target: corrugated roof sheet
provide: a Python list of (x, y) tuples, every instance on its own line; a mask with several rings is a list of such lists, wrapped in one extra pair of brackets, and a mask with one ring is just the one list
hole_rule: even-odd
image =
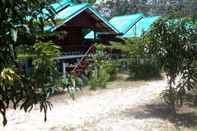
[(58, 12), (64, 8), (69, 5), (73, 5), (74, 3), (70, 0), (61, 0), (57, 1), (57, 2), (50, 5), (56, 12)]
[[(80, 4), (74, 4), (67, 7), (61, 11), (56, 15), (54, 19), (58, 21), (63, 21), (60, 23), (58, 23), (58, 25), (47, 25), (45, 28), (46, 31), (53, 31), (60, 27), (67, 22), (85, 10), (86, 10), (92, 13), (93, 15), (94, 13), (95, 18), (99, 20), (100, 21), (102, 21), (102, 26), (104, 26), (104, 27), (109, 29), (110, 30), (115, 33), (119, 33), (117, 29), (110, 24), (103, 16), (101, 16), (99, 12), (94, 9), (87, 3), (84, 3)], [(51, 26), (51, 28), (49, 27)]]
[[(66, 7), (70, 5), (76, 4), (74, 3), (70, 0), (60, 0), (58, 1), (57, 1), (49, 5), (49, 7), (53, 9), (53, 13), (55, 14), (59, 12)], [(42, 13), (38, 14), (37, 17), (41, 17), (42, 18), (47, 19), (53, 14), (49, 13), (49, 12), (47, 8), (43, 8), (45, 9), (42, 9)], [(29, 20), (33, 18), (31, 16), (27, 16), (26, 19)]]
[(71, 16), (75, 16), (80, 13), (83, 9), (85, 9), (90, 5), (86, 3), (82, 3), (84, 4), (81, 4), (70, 6), (58, 13), (55, 17), (56, 20), (61, 20), (68, 21)]
[[(60, 21), (60, 23), (58, 23), (58, 25), (49, 24), (51, 25), (46, 25), (45, 30), (46, 31), (53, 31), (60, 27), (67, 22), (82, 12), (87, 9), (88, 10), (93, 14), (94, 14), (95, 18), (98, 18), (102, 23), (105, 29), (106, 27), (108, 28), (114, 32), (118, 34), (123, 34), (122, 36), (123, 38), (136, 37), (143, 35), (143, 33), (147, 31), (155, 21), (159, 18), (158, 16), (154, 17), (144, 17), (144, 15), (143, 13), (131, 14), (132, 15), (118, 16), (114, 17), (109, 21), (87, 3), (78, 4), (73, 2), (70, 0), (60, 0), (50, 5), (54, 10), (55, 12), (55, 20)], [(94, 32), (92, 31), (85, 36), (86, 39), (94, 39)], [(50, 13), (46, 10), (48, 9), (43, 9), (44, 14), (42, 17), (47, 18), (49, 14)], [(98, 34), (101, 33), (107, 33), (105, 32), (97, 32)]]
[(136, 14), (121, 16), (117, 16), (112, 18), (109, 22), (112, 26), (113, 26), (120, 32), (124, 34), (138, 21), (142, 18), (143, 18), (144, 14), (142, 13), (138, 13)]
[(85, 9), (88, 9), (86, 8), (90, 5), (86, 3), (82, 3), (84, 4), (79, 4), (70, 6), (64, 9), (57, 14), (54, 19), (57, 20), (62, 20), (62, 22), (57, 25), (53, 25), (52, 27), (52, 24), (50, 29), (50, 27), (46, 27), (46, 29), (45, 27), (46, 31), (53, 31), (55, 30), (71, 19), (75, 16), (79, 14), (79, 13)]
[[(94, 39), (94, 31), (91, 31), (83, 38), (88, 39)], [(96, 37), (97, 37), (97, 36), (96, 35)]]
[[(118, 34), (121, 33), (115, 28), (117, 27), (115, 27), (111, 24), (109, 22), (105, 17), (101, 16), (99, 12), (97, 12), (94, 8), (90, 7), (89, 9), (99, 18), (109, 27), (113, 30)], [(94, 39), (94, 31), (90, 31), (85, 37), (85, 39)], [(96, 36), (97, 35), (102, 32), (97, 32)]]
[[(124, 34), (131, 28), (136, 24), (136, 22), (143, 18), (144, 14), (142, 13), (136, 13), (138, 14), (134, 14), (122, 16), (117, 16), (112, 18), (108, 23), (113, 27), (120, 33)], [(86, 35), (85, 38), (88, 39), (94, 39), (94, 31), (92, 31)], [(96, 37), (98, 34), (97, 32)]]
[(141, 36), (151, 28), (152, 24), (160, 18), (160, 16), (148, 16), (150, 17), (145, 17), (140, 20), (140, 21), (135, 24), (136, 25), (132, 27), (128, 32), (123, 35), (123, 38), (138, 37), (140, 37)]
[(115, 32), (117, 33), (121, 33), (117, 30), (117, 28), (113, 26), (113, 25), (109, 23), (109, 21), (96, 10), (90, 6), (89, 9), (101, 20), (109, 27)]

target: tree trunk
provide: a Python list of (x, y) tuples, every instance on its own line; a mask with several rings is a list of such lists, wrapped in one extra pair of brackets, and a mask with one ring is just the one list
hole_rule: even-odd
[(176, 99), (174, 98), (176, 98), (175, 94), (176, 96), (175, 91), (173, 87), (173, 81), (170, 77), (169, 84), (169, 99), (170, 103), (169, 103), (171, 114), (172, 112), (173, 117), (177, 116), (176, 115), (176, 108), (175, 105), (176, 107), (175, 103)]

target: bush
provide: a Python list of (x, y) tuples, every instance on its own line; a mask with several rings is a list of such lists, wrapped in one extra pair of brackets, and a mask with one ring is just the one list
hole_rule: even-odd
[(118, 63), (115, 61), (110, 61), (110, 60), (103, 65), (107, 73), (108, 75), (109, 73), (109, 81), (112, 81), (116, 79), (118, 71)]
[(102, 88), (106, 88), (106, 85), (107, 83), (110, 79), (111, 78), (110, 73), (112, 70), (110, 68), (111, 65), (107, 64), (103, 64), (95, 68), (92, 72), (90, 76), (89, 84), (91, 89), (95, 90), (96, 89), (99, 87)]
[(94, 89), (101, 88), (106, 88), (106, 85), (108, 81), (113, 80), (116, 78), (117, 70), (117, 62), (112, 61), (107, 53), (105, 52), (104, 47), (101, 46), (103, 45), (99, 45), (95, 48), (97, 48), (97, 52), (96, 53), (93, 57), (94, 62), (93, 63), (89, 65), (88, 69), (89, 79), (88, 83), (90, 86), (90, 88), (96, 90)]
[(139, 80), (139, 79), (142, 80), (148, 80), (157, 78), (161, 78), (160, 71), (160, 67), (158, 63), (156, 62), (145, 61), (141, 63), (139, 62), (133, 63), (135, 62), (130, 62), (129, 67), (129, 71), (130, 79)]
[(65, 78), (64, 76), (60, 83), (61, 88), (68, 93), (73, 100), (75, 99), (75, 94), (79, 89), (80, 91), (81, 87), (83, 84), (82, 80), (80, 78), (70, 74), (68, 74)]

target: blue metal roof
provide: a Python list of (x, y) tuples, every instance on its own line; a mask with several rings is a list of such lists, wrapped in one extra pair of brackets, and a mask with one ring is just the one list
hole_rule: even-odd
[[(146, 32), (151, 26), (159, 17), (158, 16), (154, 17), (145, 17), (144, 19), (144, 15), (143, 13), (131, 14), (133, 15), (118, 16), (114, 17), (109, 21), (87, 3), (85, 3), (79, 4), (70, 0), (60, 0), (50, 5), (49, 6), (53, 8), (55, 17), (54, 18), (56, 21), (60, 20), (60, 22), (56, 25), (55, 26), (52, 22), (44, 27), (45, 31), (53, 31), (60, 27), (73, 18), (82, 12), (87, 9), (89, 11), (93, 14), (95, 19), (97, 19), (102, 22), (101, 27), (106, 27), (111, 30), (115, 33), (119, 34), (123, 34), (122, 38), (137, 37), (143, 35), (143, 32)], [(47, 19), (51, 14), (49, 13), (47, 9), (43, 9), (44, 14), (40, 14), (37, 16), (42, 17)], [(94, 32), (92, 31), (85, 36), (86, 39), (94, 39)], [(99, 33), (103, 34), (108, 33), (110, 32), (97, 32), (97, 36)], [(28, 17), (27, 17), (27, 18), (31, 19)]]
[(117, 27), (115, 27), (111, 24), (110, 24), (108, 20), (104, 17), (96, 10), (90, 6), (89, 9), (101, 20), (109, 27), (115, 32), (117, 33), (121, 33), (115, 28)]
[[(118, 31), (125, 32), (122, 36), (124, 38), (139, 37), (141, 36), (151, 28), (152, 24), (160, 18), (160, 16), (155, 16), (143, 17), (143, 14), (139, 13), (141, 14), (137, 14), (126, 16), (118, 16), (111, 19), (109, 23), (110, 23), (116, 27)], [(88, 39), (94, 39), (94, 32), (92, 31), (86, 35), (85, 38)], [(97, 32), (96, 37), (98, 34)]]
[[(54, 19), (57, 20), (62, 20), (62, 23), (58, 23), (58, 25), (47, 25), (45, 29), (47, 30), (45, 31), (51, 31), (51, 32), (62, 26), (63, 24), (67, 22), (74, 17), (80, 13), (84, 10), (88, 8), (87, 7), (90, 5), (86, 3), (82, 3), (84, 4), (79, 4), (70, 6), (64, 9), (57, 14)], [(50, 26), (52, 27), (49, 27)]]
[[(138, 13), (136, 14), (121, 16), (117, 16), (112, 18), (108, 23), (109, 24), (114, 28), (120, 33), (125, 34), (128, 30), (129, 32), (129, 29), (133, 27), (136, 23), (137, 22), (141, 19), (143, 18), (144, 14), (142, 13)], [(86, 35), (85, 38), (88, 39), (94, 39), (94, 31), (92, 31)], [(99, 33), (96, 34), (96, 35), (97, 36)]]
[(56, 20), (64, 20), (64, 22), (69, 21), (71, 16), (75, 16), (81, 12), (81, 11), (85, 9), (90, 5), (86, 3), (82, 3), (84, 4), (81, 4), (70, 6), (58, 13), (55, 17)]
[(57, 1), (57, 2), (50, 5), (56, 12), (58, 12), (64, 8), (69, 5), (73, 5), (74, 3), (70, 0), (61, 0)]
[(46, 31), (53, 31), (60, 27), (67, 22), (85, 10), (87, 10), (91, 12), (95, 16), (94, 18), (98, 19), (98, 20), (103, 22), (103, 24), (101, 25), (103, 25), (111, 30), (115, 33), (119, 33), (118, 30), (109, 23), (108, 24), (108, 20), (107, 20), (102, 16), (101, 16), (99, 12), (94, 9), (87, 3), (84, 3), (80, 4), (74, 4), (67, 7), (58, 13), (56, 15), (54, 19), (57, 20), (62, 20), (62, 22), (57, 25), (47, 25), (45, 28)]
[(128, 32), (123, 35), (123, 38), (138, 37), (140, 37), (141, 36), (151, 28), (152, 24), (160, 18), (160, 16), (148, 16), (150, 17), (145, 17), (135, 24), (136, 25), (132, 27)]
[[(70, 5), (76, 4), (74, 3), (70, 0), (58, 0), (60, 1), (56, 1), (56, 2), (49, 5), (48, 7), (53, 9), (54, 16), (56, 14), (66, 7)], [(42, 8), (42, 13), (38, 14), (37, 17), (39, 18), (40, 17), (46, 19), (50, 18), (48, 17), (52, 15), (48, 10), (47, 7), (43, 9)], [(28, 20), (32, 19), (32, 16), (31, 16), (24, 17)], [(36, 11), (35, 12), (36, 14)]]
[[(94, 39), (94, 31), (91, 31), (83, 38), (88, 39)], [(97, 33), (96, 36), (97, 38)], [(96, 39), (96, 38), (95, 37), (95, 39)]]
[(143, 18), (144, 14), (142, 13), (138, 13), (136, 14), (121, 16), (117, 16), (112, 18), (109, 22), (112, 26), (113, 26), (120, 32), (124, 34), (138, 21), (142, 18)]

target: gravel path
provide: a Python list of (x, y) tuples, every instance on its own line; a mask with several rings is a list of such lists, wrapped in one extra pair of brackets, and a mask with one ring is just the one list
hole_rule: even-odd
[(161, 131), (159, 130), (153, 130), (158, 128), (158, 125), (154, 125), (150, 127), (144, 123), (155, 123), (155, 121), (158, 123), (166, 123), (166, 121), (155, 118), (144, 119), (131, 116), (128, 117), (129, 110), (134, 109), (138, 111), (145, 105), (150, 103), (156, 99), (157, 99), (162, 90), (165, 88), (165, 80), (155, 81), (147, 82), (143, 85), (139, 87), (129, 87), (129, 85), (119, 85), (115, 84), (113, 89), (108, 89), (100, 91), (96, 91), (93, 95), (85, 95), (80, 97), (74, 101), (68, 100), (63, 96), (52, 98), (53, 103), (54, 107), (52, 111), (48, 112), (48, 120), (45, 124), (43, 121), (43, 116), (36, 107), (31, 113), (24, 114), (23, 111), (16, 111), (10, 110), (8, 113), (8, 125), (4, 128), (0, 124), (0, 131), (146, 131), (146, 129), (155, 131)]

